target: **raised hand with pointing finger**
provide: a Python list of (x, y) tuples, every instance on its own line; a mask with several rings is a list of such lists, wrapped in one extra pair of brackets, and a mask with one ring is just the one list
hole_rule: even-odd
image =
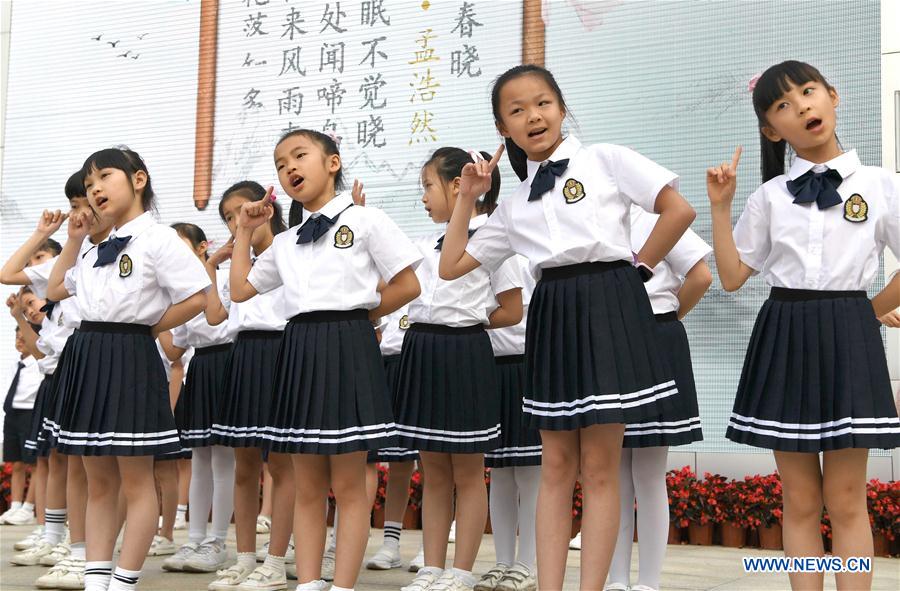
[(238, 226), (243, 228), (254, 229), (261, 226), (274, 216), (274, 209), (271, 204), (275, 199), (273, 186), (269, 186), (265, 197), (259, 201), (248, 201), (242, 205), (238, 221)]
[(738, 164), (742, 153), (742, 147), (738, 146), (733, 155), (731, 162), (724, 162), (718, 166), (707, 169), (706, 180), (708, 196), (712, 206), (730, 206), (736, 191), (736, 176)]
[(483, 158), (476, 152), (469, 152), (472, 156), (473, 162), (465, 165), (462, 170), (460, 177), (460, 198), (474, 200), (490, 190), (492, 183), (492, 174), (498, 163), (504, 151), (505, 145), (501, 144), (489, 162)]

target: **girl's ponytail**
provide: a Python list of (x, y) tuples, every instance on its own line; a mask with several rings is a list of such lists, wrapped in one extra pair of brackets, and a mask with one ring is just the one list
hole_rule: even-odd
[(511, 167), (519, 179), (523, 182), (527, 177), (527, 155), (524, 150), (520, 147), (510, 138), (505, 138), (506, 151)]
[(773, 142), (760, 133), (761, 156), (761, 170), (762, 180), (764, 183), (778, 176), (784, 174), (785, 166), (786, 143), (784, 139), (777, 142)]

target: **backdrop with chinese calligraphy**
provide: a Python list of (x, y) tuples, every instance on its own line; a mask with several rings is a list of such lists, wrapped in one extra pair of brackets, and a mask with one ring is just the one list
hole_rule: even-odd
[(213, 180), (213, 203), (232, 182), (247, 178), (273, 182), (272, 152), (278, 137), (285, 131), (302, 127), (334, 132), (341, 137), (341, 152), (347, 178), (363, 180), (371, 203), (384, 209), (411, 234), (435, 229), (421, 208), (420, 167), (434, 149), (447, 144), (493, 151), (499, 144), (490, 109), (490, 85), (493, 79), (520, 59), (521, 3), (502, 3), (474, 0), (423, 1), (347, 0), (336, 2), (285, 2), (281, 0), (226, 0), (219, 5)]

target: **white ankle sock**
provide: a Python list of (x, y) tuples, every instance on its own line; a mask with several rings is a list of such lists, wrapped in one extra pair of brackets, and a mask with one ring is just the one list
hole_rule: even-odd
[(50, 544), (55, 545), (62, 541), (65, 535), (65, 526), (67, 515), (66, 507), (61, 509), (45, 509), (45, 528), (42, 538)]
[(112, 572), (112, 561), (91, 561), (85, 563), (85, 572), (84, 576), (85, 586), (85, 591), (107, 591), (109, 586)]
[(254, 552), (244, 552), (242, 553), (238, 553), (237, 558), (237, 563), (252, 571), (256, 565), (256, 556)]
[(86, 557), (86, 551), (85, 542), (75, 542), (70, 545), (71, 554), (70, 554), (72, 558), (84, 561)]
[(399, 549), (399, 542), (402, 529), (402, 523), (400, 522), (384, 521), (384, 536), (383, 541), (384, 545), (389, 546), (395, 549)]
[(120, 567), (116, 567), (108, 588), (109, 591), (136, 591), (138, 582), (141, 574), (141, 570), (133, 571), (125, 569)]

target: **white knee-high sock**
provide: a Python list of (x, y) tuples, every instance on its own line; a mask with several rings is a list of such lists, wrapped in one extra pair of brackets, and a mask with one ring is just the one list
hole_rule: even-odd
[(529, 567), (532, 573), (536, 575), (536, 508), (541, 476), (541, 466), (536, 466), (514, 467), (514, 475), (519, 497), (518, 518), (518, 547), (517, 562)]
[(632, 448), (622, 448), (619, 473), (620, 513), (619, 529), (614, 554), (611, 561), (608, 578), (608, 583), (618, 583), (628, 586), (630, 582), (630, 572), (633, 538), (634, 516), (634, 496), (635, 488), (632, 479)]
[(516, 550), (516, 539), (518, 520), (518, 506), (519, 502), (513, 467), (508, 468), (494, 468), (491, 472), (491, 480), (489, 505), (497, 562), (509, 566), (514, 565)]
[(336, 552), (336, 539), (339, 523), (339, 512), (337, 508), (335, 508), (334, 518), (332, 531), (327, 543), (326, 548), (326, 552)]
[(665, 478), (668, 446), (633, 449), (632, 474), (637, 503), (637, 517), (639, 560), (639, 571), (638, 584), (656, 589), (660, 587), (661, 573), (667, 545), (667, 535), (669, 519), (667, 492)]
[(206, 538), (210, 510), (213, 500), (213, 476), (211, 460), (212, 456), (212, 448), (208, 447), (193, 448), (191, 463), (191, 478), (189, 490), (189, 504), (191, 517), (189, 524), (189, 541), (199, 545)]
[(211, 535), (215, 537), (217, 541), (224, 543), (227, 536), (228, 529), (234, 509), (234, 494), (235, 462), (234, 449), (222, 446), (213, 446), (211, 457), (213, 491), (212, 502), (212, 530)]

